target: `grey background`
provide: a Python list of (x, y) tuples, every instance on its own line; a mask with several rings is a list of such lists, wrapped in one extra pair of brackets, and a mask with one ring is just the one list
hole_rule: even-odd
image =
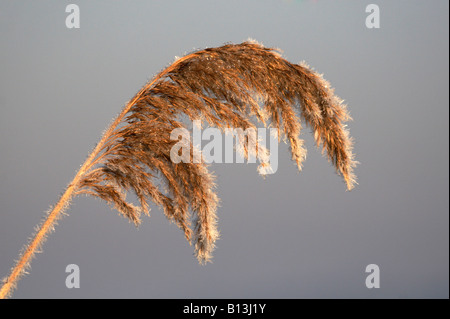
[[(449, 298), (449, 186), (448, 1), (255, 1), (0, 1), (0, 277), (6, 276), (21, 249), (49, 206), (54, 203), (112, 119), (145, 82), (179, 56), (196, 49), (221, 45), (226, 42), (239, 43), (251, 37), (266, 45), (283, 48), (285, 58), (292, 62), (305, 60), (331, 82), (339, 96), (344, 98), (354, 119), (349, 125), (355, 144), (359, 185), (350, 193), (327, 161), (314, 146), (309, 128), (303, 131), (309, 152), (302, 172), (298, 174), (285, 145), (280, 146), (279, 171), (265, 180), (258, 176), (255, 164), (216, 164), (211, 168), (216, 172), (221, 206), (218, 212), (221, 235), (212, 265), (199, 266), (182, 234), (154, 205), (151, 218), (145, 218), (138, 230), (100, 200), (83, 197), (76, 199), (44, 246), (44, 252), (32, 261), (32, 272), (19, 282), (14, 298)], [(77, 3), (81, 10), (81, 28), (70, 30), (65, 27), (65, 5)], [(81, 272), (81, 289), (65, 288), (65, 266), (72, 263), (79, 265)], [(379, 265), (381, 272), (381, 289), (365, 288), (365, 266), (372, 263)], [(367, 29), (365, 7), (371, 3), (379, 4), (381, 12), (381, 29)]]

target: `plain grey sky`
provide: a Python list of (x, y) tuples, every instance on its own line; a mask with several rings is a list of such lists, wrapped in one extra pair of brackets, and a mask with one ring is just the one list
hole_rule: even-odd
[[(359, 186), (349, 193), (331, 166), (315, 147), (309, 129), (302, 132), (309, 152), (302, 172), (298, 173), (285, 145), (280, 145), (278, 171), (264, 180), (257, 174), (255, 164), (216, 164), (211, 167), (216, 174), (221, 205), (218, 211), (220, 236), (212, 265), (199, 266), (180, 229), (168, 222), (155, 206), (138, 230), (101, 201), (85, 197), (76, 199), (44, 246), (44, 251), (33, 260), (31, 273), (19, 282), (14, 298), (448, 298), (449, 294), (449, 48), (448, 1), (337, 1), (260, 1), (8, 1), (0, 0), (0, 277), (6, 276), (19, 252), (50, 205), (54, 203), (112, 119), (144, 83), (179, 56), (196, 49), (221, 45), (226, 42), (240, 43), (250, 37), (266, 45), (281, 48), (286, 59), (296, 63), (304, 60), (318, 71), (336, 88), (336, 93), (346, 101), (354, 121), (348, 124), (354, 138)], [(380, 266), (382, 288), (369, 290), (365, 285), (365, 267), (372, 262)], [(79, 4), (81, 12), (81, 29), (65, 28), (65, 6), (70, 3)], [(381, 26), (378, 30), (365, 28), (366, 6), (374, 2), (380, 6)], [(66, 265), (79, 264), (81, 275), (80, 288), (68, 290), (65, 285)]]

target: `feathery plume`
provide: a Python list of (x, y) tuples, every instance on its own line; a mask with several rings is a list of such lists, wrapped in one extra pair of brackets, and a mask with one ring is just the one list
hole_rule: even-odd
[[(349, 190), (354, 187), (356, 180), (353, 170), (356, 164), (352, 150), (352, 142), (344, 123), (351, 119), (345, 106), (322, 77), (304, 63), (299, 65), (288, 62), (275, 50), (252, 41), (248, 41), (237, 45), (231, 44), (197, 51), (178, 59), (143, 87), (125, 107), (108, 129), (57, 203), (48, 214), (0, 289), (0, 297), (5, 298), (9, 296), (34, 255), (65, 210), (74, 196), (84, 194), (97, 197), (105, 201), (136, 225), (140, 223), (141, 214), (149, 214), (149, 202), (153, 202), (162, 209), (166, 217), (180, 228), (189, 242), (195, 244), (195, 253), (200, 263), (210, 262), (218, 235), (216, 210), (218, 203), (213, 176), (205, 163), (175, 163), (171, 161), (170, 152), (175, 142), (169, 136), (174, 129), (186, 127), (180, 117), (186, 116), (193, 120), (200, 120), (210, 125), (224, 130), (228, 128), (256, 129), (255, 120), (266, 126), (271, 125), (290, 142), (292, 158), (300, 171), (307, 152), (300, 137), (301, 118), (312, 128), (317, 145), (321, 145), (336, 170), (344, 179)], [(125, 199), (128, 192), (134, 192), (139, 202), (139, 206), (134, 205)], [(243, 149), (244, 156), (250, 156), (249, 149)], [(255, 149), (262, 148), (257, 141), (251, 141), (257, 144)], [(195, 155), (191, 147), (191, 159)], [(260, 168), (260, 173), (264, 174), (265, 170)]]

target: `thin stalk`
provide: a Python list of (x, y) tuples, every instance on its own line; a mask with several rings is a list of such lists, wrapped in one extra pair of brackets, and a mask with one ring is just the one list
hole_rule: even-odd
[[(184, 230), (189, 243), (192, 230), (197, 258), (201, 264), (210, 261), (218, 236), (216, 211), (219, 200), (214, 191), (214, 176), (210, 174), (205, 164), (195, 165), (178, 165), (170, 160), (172, 151), (168, 138), (175, 128), (184, 125), (174, 118), (183, 113), (193, 120), (200, 118), (223, 129), (228, 127), (255, 128), (252, 119), (254, 115), (263, 123), (270, 118), (272, 124), (291, 144), (292, 159), (296, 161), (299, 171), (306, 154), (300, 135), (302, 117), (313, 129), (316, 142), (326, 150), (329, 159), (346, 181), (348, 190), (352, 189), (357, 180), (352, 170), (357, 163), (352, 152), (352, 142), (344, 123), (350, 119), (345, 106), (323, 78), (304, 64), (300, 65), (291, 64), (271, 49), (251, 41), (236, 45), (230, 45), (198, 51), (181, 58), (161, 72), (143, 87), (124, 108), (103, 135), (57, 203), (44, 218), (21, 255), (19, 260), (0, 289), (0, 298), (8, 298), (30, 262), (69, 205), (72, 198), (82, 193), (97, 197), (114, 206), (119, 212), (137, 225), (140, 221), (140, 212), (148, 210), (147, 200), (152, 200), (162, 208), (167, 218)], [(161, 173), (162, 183), (168, 188), (163, 190), (152, 182), (153, 176), (146, 171)], [(138, 196), (141, 208), (126, 201), (126, 194), (130, 189)], [(195, 226), (191, 229), (189, 207), (195, 216)], [(249, 149), (244, 145), (244, 157), (249, 158)]]

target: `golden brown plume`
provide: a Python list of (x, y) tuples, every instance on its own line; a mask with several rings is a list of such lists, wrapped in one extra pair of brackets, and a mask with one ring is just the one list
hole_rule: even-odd
[[(186, 126), (180, 118), (183, 114), (193, 120), (201, 120), (210, 125), (222, 129), (236, 127), (244, 129), (256, 127), (257, 122), (274, 127), (290, 142), (292, 157), (300, 170), (307, 153), (300, 138), (301, 118), (312, 128), (317, 145), (321, 145), (337, 171), (344, 179), (349, 190), (356, 184), (353, 170), (355, 163), (352, 152), (352, 143), (344, 124), (350, 117), (345, 107), (324, 79), (304, 64), (299, 65), (288, 62), (275, 51), (252, 41), (236, 45), (230, 44), (215, 48), (210, 48), (191, 53), (176, 61), (144, 86), (126, 106), (106, 132), (57, 203), (51, 210), (24, 251), (16, 265), (0, 290), (0, 297), (7, 297), (35, 253), (75, 195), (88, 194), (105, 200), (135, 224), (139, 224), (141, 212), (148, 214), (150, 201), (161, 207), (168, 219), (176, 223), (183, 231), (188, 241), (195, 243), (196, 256), (201, 263), (209, 261), (218, 236), (216, 211), (218, 198), (214, 190), (214, 178), (209, 172), (205, 163), (175, 163), (171, 161), (170, 151), (175, 142), (169, 138), (172, 130)], [(128, 191), (134, 192), (139, 200), (139, 207), (132, 204), (125, 199)], [(190, 214), (193, 214), (193, 227)]]

